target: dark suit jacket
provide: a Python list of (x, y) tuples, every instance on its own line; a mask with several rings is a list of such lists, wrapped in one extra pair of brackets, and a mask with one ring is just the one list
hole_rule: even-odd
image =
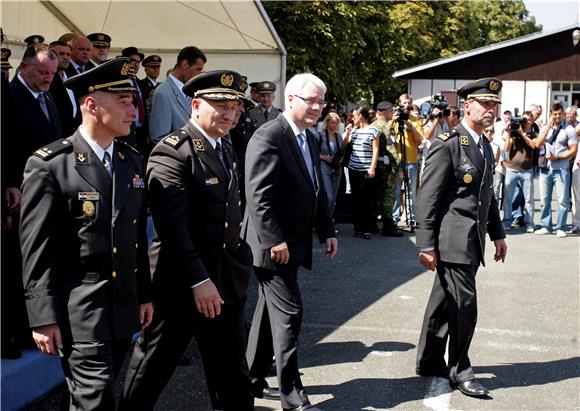
[(417, 226), (416, 235), (418, 248), (435, 247), (441, 260), (452, 263), (478, 265), (484, 262), (485, 236), (488, 232), (492, 240), (505, 238), (497, 204), (493, 194), (493, 177), (494, 159), (490, 144), (485, 137), (480, 137), (484, 150), (484, 157), (464, 126), (460, 124), (448, 133), (444, 133), (433, 141), (427, 158), (417, 201)]
[(194, 298), (190, 287), (210, 277), (226, 304), (245, 299), (251, 270), (251, 253), (248, 246), (240, 238), (241, 215), (237, 171), (231, 146), (222, 139), (224, 154), (233, 169), (229, 179), (215, 151), (207, 140), (189, 121), (184, 127), (165, 138), (152, 150), (148, 165), (149, 195), (155, 231), (150, 257), (156, 296), (162, 298)]
[[(249, 114), (253, 121), (254, 129), (258, 128), (266, 122), (262, 106), (259, 105), (249, 110)], [(268, 121), (273, 120), (279, 116), (282, 112), (279, 108), (272, 106), (268, 117)]]
[(35, 152), (27, 162), (22, 189), (21, 240), (25, 294), (31, 328), (58, 322), (64, 335), (76, 341), (110, 341), (127, 338), (140, 329), (139, 316), (139, 304), (150, 300), (150, 280), (147, 254), (146, 207), (143, 158), (134, 150), (121, 142), (116, 142), (113, 158), (114, 175), (110, 177), (99, 159), (78, 131), (72, 137), (57, 141)]
[(12, 137), (18, 139), (18, 152), (13, 154), (19, 159), (15, 161), (18, 173), (21, 177), (27, 159), (35, 150), (52, 142), (63, 137), (63, 133), (61, 125), (59, 112), (52, 96), (50, 92), (44, 93), (47, 106), (51, 118), (51, 122), (48, 121), (41, 108), (38, 102), (31, 93), (21, 82), (16, 76), (10, 84), (12, 103), (13, 120), (18, 128), (18, 134)]
[(274, 264), (270, 257), (270, 248), (283, 242), (288, 244), (290, 256), (288, 266), (294, 269), (302, 265), (310, 270), (312, 261), (312, 232), (314, 226), (321, 242), (335, 235), (328, 207), (327, 195), (323, 187), (317, 140), (311, 133), (307, 131), (307, 139), (316, 174), (317, 188), (313, 186), (293, 130), (282, 115), (265, 124), (255, 132), (249, 142), (246, 153), (245, 178), (247, 206), (243, 230), (244, 235), (253, 252), (255, 266), (270, 269), (284, 270), (284, 266)]
[(73, 134), (81, 123), (81, 119), (80, 108), (77, 112), (77, 116), (73, 117), (74, 108), (67, 91), (59, 74), (55, 72), (49, 91), (52, 95), (59, 112), (61, 125), (63, 132), (63, 136), (67, 137)]

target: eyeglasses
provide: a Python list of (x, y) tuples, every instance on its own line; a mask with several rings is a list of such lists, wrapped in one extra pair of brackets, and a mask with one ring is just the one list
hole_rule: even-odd
[(307, 99), (303, 97), (298, 95), (294, 95), (294, 97), (297, 97), (306, 103), (309, 107), (313, 107), (316, 105), (317, 105), (321, 108), (325, 108), (327, 104), (327, 102), (323, 100), (318, 101), (314, 101), (311, 99)]

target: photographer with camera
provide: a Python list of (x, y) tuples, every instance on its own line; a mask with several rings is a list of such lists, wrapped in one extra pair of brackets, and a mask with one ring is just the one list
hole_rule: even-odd
[(450, 110), (444, 96), (440, 95), (434, 95), (431, 100), (422, 104), (422, 113), (424, 113), (427, 121), (424, 127), (424, 137), (422, 141), (421, 154), (422, 159), (421, 164), (420, 176), (423, 174), (424, 166), (432, 139), (444, 132), (449, 132), (452, 127), (450, 123)]
[(533, 220), (534, 208), (533, 165), (533, 151), (535, 147), (535, 142), (533, 141), (537, 135), (532, 129), (532, 125), (534, 121), (533, 114), (529, 111), (525, 111), (521, 117), (518, 116), (518, 109), (514, 110), (515, 115), (511, 118), (509, 127), (503, 131), (503, 138), (505, 142), (504, 150), (507, 156), (505, 161), (506, 169), (505, 177), (504, 210), (503, 225), (505, 231), (510, 230), (512, 223), (512, 204), (516, 188), (521, 182), (521, 188), (524, 198), (524, 217), (525, 231), (528, 233), (534, 233), (534, 224)]
[(396, 136), (396, 146), (404, 175), (403, 181), (398, 181), (396, 191), (396, 199), (393, 212), (393, 219), (396, 225), (400, 219), (402, 207), (401, 194), (401, 184), (404, 183), (406, 194), (406, 208), (407, 224), (413, 231), (415, 224), (415, 213), (416, 195), (418, 175), (418, 164), (417, 160), (419, 147), (422, 143), (423, 130), (420, 117), (410, 115), (413, 107), (413, 100), (411, 95), (407, 94), (402, 94), (399, 98), (399, 105), (396, 109), (391, 122), (391, 127), (394, 131)]
[(559, 207), (557, 220), (555, 228), (557, 237), (562, 238), (566, 237), (566, 221), (570, 199), (570, 180), (569, 161), (576, 156), (578, 145), (578, 137), (574, 128), (564, 121), (564, 110), (560, 102), (555, 102), (550, 109), (550, 118), (548, 124), (543, 126), (535, 142), (535, 146), (540, 149), (539, 165), (540, 169), (541, 213), (541, 222), (542, 228), (535, 233), (540, 235), (549, 234), (552, 229), (552, 223), (551, 206), (554, 184), (558, 192), (558, 199)]

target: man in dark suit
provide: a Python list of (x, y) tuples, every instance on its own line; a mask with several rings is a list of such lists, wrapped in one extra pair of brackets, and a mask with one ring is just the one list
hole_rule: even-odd
[(66, 71), (68, 77), (74, 76), (88, 70), (93, 67), (88, 65), (90, 59), (90, 55), (92, 48), (92, 43), (88, 38), (84, 37), (76, 37), (70, 40), (71, 52), (71, 61), (69, 67)]
[(54, 76), (49, 90), (53, 97), (58, 108), (61, 123), (63, 131), (63, 136), (68, 136), (72, 135), (81, 122), (81, 117), (77, 102), (73, 92), (65, 87), (63, 82), (67, 80), (67, 76), (66, 71), (70, 64), (70, 46), (66, 43), (59, 41), (55, 41), (50, 44), (51, 51), (52, 49), (58, 58), (58, 66), (57, 71)]
[(37, 149), (51, 142), (63, 137), (59, 112), (52, 96), (48, 91), (58, 66), (57, 56), (44, 44), (40, 43), (27, 47), (20, 65), (20, 71), (11, 81), (10, 86), (14, 117), (13, 122), (19, 126), (18, 132), (19, 136), (19, 149), (17, 153), (13, 153), (17, 174), (22, 175), (26, 159)]
[(146, 75), (147, 76), (139, 80), (140, 89), (143, 95), (143, 99), (145, 102), (147, 114), (149, 114), (150, 110), (150, 98), (153, 91), (159, 84), (157, 80), (160, 74), (160, 69), (162, 61), (161, 57), (157, 55), (149, 55), (140, 63), (143, 67)]
[(113, 138), (127, 133), (135, 114), (132, 97), (129, 60), (116, 58), (95, 69), (67, 80), (64, 84), (79, 94), (83, 121), (76, 133), (68, 138), (51, 143), (35, 151), (27, 162), (22, 189), (21, 243), (23, 258), (23, 279), (32, 335), (39, 349), (47, 355), (59, 355), (71, 396), (70, 410), (115, 410), (114, 380), (130, 345), (132, 335), (139, 329), (147, 327), (151, 320), (153, 307), (150, 301), (150, 279), (147, 252), (145, 184), (143, 159), (135, 150)]
[[(421, 335), (417, 349), (417, 375), (448, 377), (452, 387), (460, 390), (463, 394), (477, 397), (486, 396), (489, 392), (475, 377), (468, 355), (468, 351), (475, 329), (477, 314), (476, 282), (475, 278), (479, 265), (484, 263), (485, 236), (487, 232), (495, 245), (495, 261), (504, 261), (507, 251), (507, 247), (496, 200), (493, 194), (493, 178), (494, 158), (489, 141), (482, 135), (484, 128), (493, 125), (495, 106), (500, 102), (499, 94), (502, 84), (499, 79), (487, 78), (468, 83), (457, 92), (464, 100), (464, 120), (449, 132), (445, 132), (433, 141), (427, 158), (418, 198), (416, 239), (421, 264), (428, 269), (437, 272), (425, 314)], [(444, 358), (448, 339), (449, 343), (449, 356), (447, 365)]]
[(191, 337), (195, 334), (202, 358), (213, 409), (236, 411), (253, 410), (253, 399), (247, 363), (245, 357), (245, 330), (244, 311), (247, 289), (252, 266), (251, 250), (240, 238), (241, 214), (236, 161), (231, 147), (224, 138), (232, 126), (236, 107), (241, 95), (237, 90), (242, 77), (234, 71), (209, 71), (196, 76), (184, 86), (183, 92), (192, 98), (192, 117), (183, 127), (163, 139), (152, 151), (148, 165), (149, 195), (155, 233), (150, 255), (153, 277), (155, 314), (151, 328), (142, 333), (135, 348), (126, 379), (121, 410), (151, 410), (171, 376)]
[(303, 388), (298, 367), (297, 353), (302, 314), (302, 304), (297, 275), (300, 265), (310, 270), (312, 263), (312, 232), (315, 227), (320, 242), (326, 243), (326, 255), (332, 258), (336, 253), (338, 245), (329, 211), (327, 197), (323, 184), (317, 143), (315, 137), (305, 129), (315, 126), (325, 104), (324, 100), (326, 86), (319, 78), (311, 74), (300, 74), (293, 77), (286, 85), (285, 96), (286, 109), (281, 116), (265, 124), (255, 132), (249, 142), (246, 153), (245, 176), (247, 208), (242, 232), (252, 249), (255, 270), (259, 284), (259, 296), (248, 341), (247, 357), (255, 392), (258, 397), (262, 395), (266, 376), (275, 355), (281, 402), (284, 410), (298, 410), (313, 409)]
[(278, 117), (282, 112), (279, 108), (272, 106), (275, 98), (276, 85), (272, 82), (267, 81), (263, 81), (257, 83), (255, 88), (259, 94), (260, 105), (257, 106), (249, 110), (249, 114), (253, 121), (254, 129), (258, 129), (261, 125)]

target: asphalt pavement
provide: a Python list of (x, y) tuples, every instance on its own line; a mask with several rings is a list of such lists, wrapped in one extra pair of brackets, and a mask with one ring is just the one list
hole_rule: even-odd
[[(299, 359), (303, 382), (312, 402), (324, 410), (382, 410), (386, 409), (429, 410), (580, 410), (580, 272), (580, 236), (561, 238), (524, 233), (522, 228), (513, 228), (508, 235), (508, 257), (504, 264), (493, 262), (493, 245), (488, 242), (486, 254), (487, 265), (478, 271), (478, 324), (470, 352), (471, 361), (481, 382), (492, 391), (489, 399), (473, 399), (450, 389), (446, 379), (417, 377), (414, 372), (417, 341), (434, 274), (426, 271), (419, 265), (413, 235), (407, 234), (402, 238), (388, 238), (377, 236), (370, 240), (353, 238), (351, 225), (338, 225), (339, 255), (331, 260), (325, 257), (321, 245), (314, 249), (314, 270), (299, 273), (304, 304), (304, 317), (300, 344)], [(196, 345), (192, 342), (186, 354), (192, 358), (192, 365), (179, 367), (157, 405), (155, 410), (211, 410)], [(64, 389), (27, 410), (56, 410)], [(278, 401), (256, 400), (256, 410), (280, 410)], [(256, 297), (255, 281), (250, 288), (247, 318), (251, 318)], [(273, 375), (269, 380), (271, 386), (278, 386)], [(117, 386), (122, 387), (123, 375)]]

